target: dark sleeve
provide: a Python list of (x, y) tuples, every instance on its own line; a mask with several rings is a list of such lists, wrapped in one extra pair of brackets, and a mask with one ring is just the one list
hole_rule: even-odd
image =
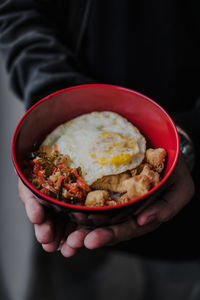
[(183, 130), (185, 130), (190, 137), (194, 145), (195, 159), (194, 167), (193, 170), (192, 175), (195, 182), (196, 188), (196, 193), (199, 197), (200, 195), (200, 187), (199, 183), (200, 173), (200, 107), (198, 101), (197, 101), (196, 105), (193, 109), (183, 112), (177, 113), (173, 115), (172, 115), (174, 122), (175, 120), (176, 125), (180, 126)]
[(87, 83), (97, 82), (84, 73), (70, 48), (63, 44), (59, 38), (56, 26), (49, 22), (47, 18), (36, 9), (34, 0), (0, 0), (0, 50), (6, 65), (9, 76), (11, 87), (15, 92), (25, 103), (27, 109), (40, 99), (50, 93), (60, 89), (75, 85)]

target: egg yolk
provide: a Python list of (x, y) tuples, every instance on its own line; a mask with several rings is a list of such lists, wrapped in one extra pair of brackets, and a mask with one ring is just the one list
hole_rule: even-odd
[(95, 146), (93, 145), (90, 155), (95, 161), (102, 165), (106, 165), (109, 164), (118, 166), (120, 165), (129, 163), (132, 159), (135, 154), (139, 152), (139, 149), (137, 143), (131, 138), (125, 137), (118, 133), (112, 132), (101, 132), (97, 139)]

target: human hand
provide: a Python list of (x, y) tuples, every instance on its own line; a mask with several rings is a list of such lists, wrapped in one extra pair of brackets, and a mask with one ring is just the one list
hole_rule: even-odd
[(75, 230), (70, 234), (68, 236), (62, 246), (61, 251), (64, 256), (69, 256), (69, 249), (73, 249), (72, 254), (73, 256), (78, 250), (78, 249), (84, 246), (89, 249), (93, 249), (105, 246), (114, 245), (123, 241), (132, 239), (141, 236), (158, 228), (161, 224), (170, 220), (190, 201), (194, 193), (194, 184), (188, 168), (187, 167), (182, 156), (181, 155), (173, 174), (170, 178), (166, 188), (162, 195), (142, 211), (136, 216), (130, 216), (126, 222), (117, 225), (113, 225), (105, 227), (97, 228), (93, 230), (89, 230), (82, 228)]
[[(45, 213), (45, 209), (43, 205), (39, 203), (37, 197), (25, 186), (19, 178), (18, 184), (18, 188), (20, 197), (25, 207), (26, 213), (29, 219), (34, 225), (35, 235), (39, 243), (41, 243), (44, 250), (48, 252), (53, 252), (57, 250), (67, 235), (75, 229), (75, 224), (71, 223), (70, 221), (66, 222), (66, 216), (64, 220), (60, 215), (53, 214), (53, 216), (49, 216)], [(72, 250), (74, 249), (69, 249), (70, 256), (76, 252)]]

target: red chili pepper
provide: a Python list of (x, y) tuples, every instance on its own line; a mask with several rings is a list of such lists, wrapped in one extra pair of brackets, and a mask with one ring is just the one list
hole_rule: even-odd
[(70, 184), (68, 183), (64, 183), (64, 185), (67, 189), (68, 191), (70, 188)]
[(75, 174), (74, 175), (78, 178), (80, 177), (78, 173), (76, 168), (71, 171), (71, 172)]
[(71, 171), (69, 169), (62, 165), (58, 165), (57, 168), (62, 169), (63, 169), (68, 172)]
[(77, 196), (79, 199), (82, 199), (83, 195), (83, 192), (82, 191), (78, 191)]
[(80, 177), (78, 173), (76, 168), (72, 170), (72, 171), (77, 178), (77, 183), (78, 187), (79, 187), (84, 190), (86, 191), (90, 191), (90, 188), (89, 187), (85, 182), (82, 177)]
[(57, 170), (57, 168), (54, 168), (53, 172), (52, 173), (53, 176), (56, 172)]
[(39, 160), (40, 159), (35, 158), (32, 160), (33, 164), (38, 164)]
[(57, 168), (64, 168), (64, 166), (62, 165), (58, 165)]
[(59, 188), (61, 184), (64, 177), (63, 176), (59, 176), (57, 182), (57, 187)]
[(67, 190), (75, 195), (79, 192), (79, 188), (78, 190), (77, 185), (76, 183), (65, 183), (64, 185), (67, 189)]
[(78, 187), (79, 187), (84, 190), (86, 191), (90, 191), (90, 188), (89, 187), (81, 177), (79, 176), (77, 180), (77, 183)]
[(37, 174), (38, 174), (38, 175), (42, 180), (44, 177), (45, 170), (40, 169)]
[(33, 168), (33, 173), (38, 174), (39, 170), (40, 170), (39, 166), (35, 164)]
[(79, 190), (78, 189), (76, 186), (72, 186), (70, 190), (72, 192), (75, 194), (77, 194)]

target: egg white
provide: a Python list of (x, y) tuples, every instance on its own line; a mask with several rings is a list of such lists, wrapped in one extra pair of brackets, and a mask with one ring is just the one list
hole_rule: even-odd
[(82, 115), (68, 122), (59, 126), (47, 136), (42, 145), (52, 146), (56, 144), (59, 152), (70, 157), (70, 167), (81, 167), (83, 177), (86, 183), (90, 185), (103, 176), (108, 175), (118, 174), (137, 167), (143, 161), (146, 149), (146, 141), (144, 137), (134, 125), (118, 114), (110, 111), (104, 111), (102, 112), (94, 112)]

